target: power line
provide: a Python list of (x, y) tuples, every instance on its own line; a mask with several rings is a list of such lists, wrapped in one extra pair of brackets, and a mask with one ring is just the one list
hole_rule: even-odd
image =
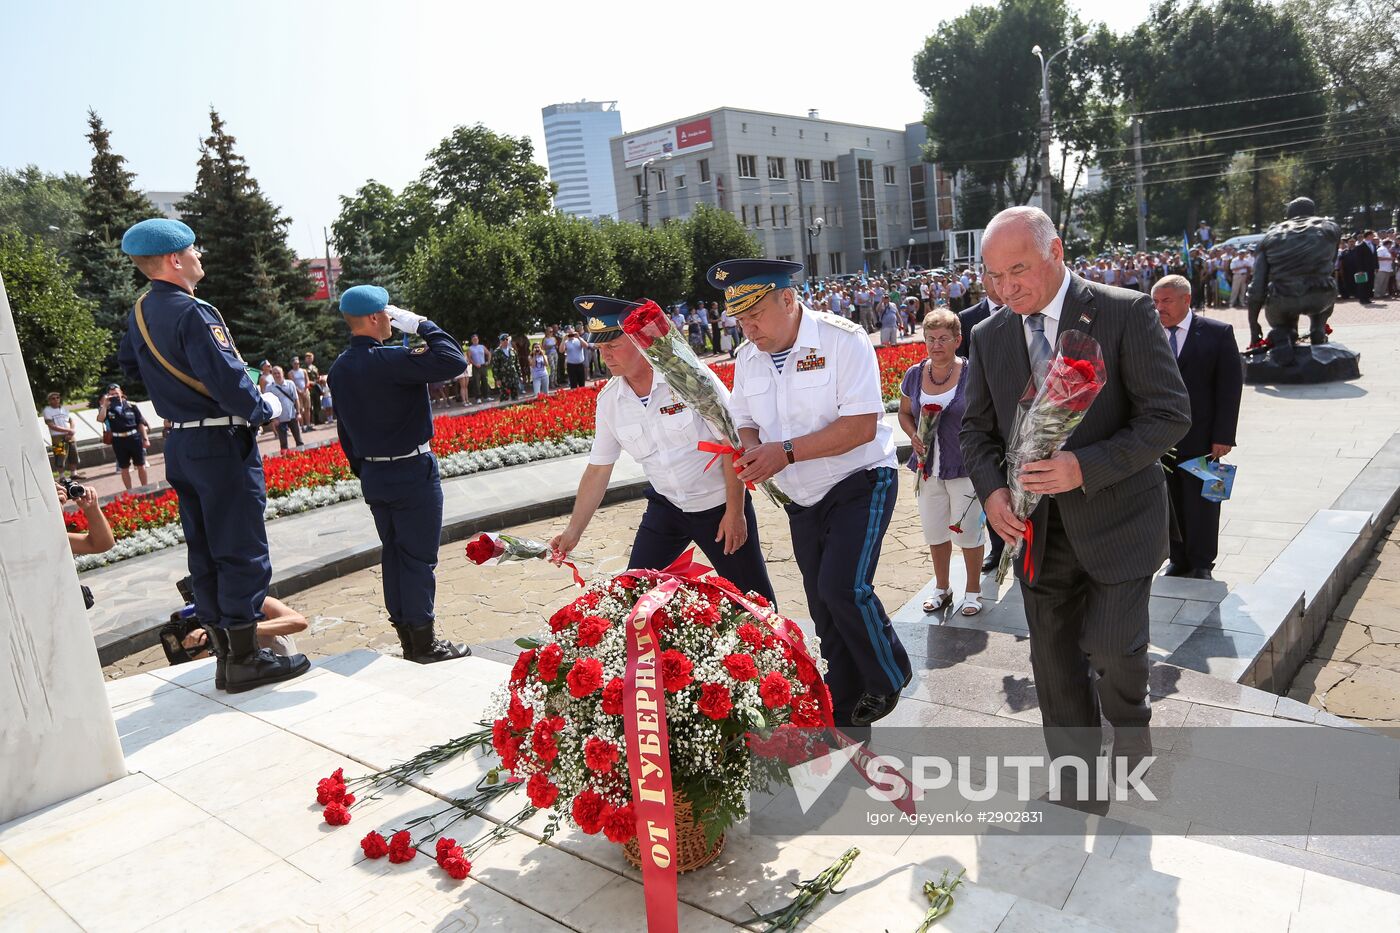
[[(1324, 92), (1327, 88), (1320, 88), (1310, 90), (1244, 98), (1201, 104), (1159, 109), (1158, 110), (1129, 112), (1126, 116), (1137, 117), (1234, 105), (1309, 95)], [(1057, 124), (1066, 126), (1117, 118), (1119, 114), (1107, 114), (1102, 116), (1078, 118)]]
[[(1228, 128), (1208, 133), (1182, 135), (1143, 143), (1142, 149), (1159, 148), (1201, 142), (1208, 142), (1239, 136), (1267, 135), (1301, 129), (1314, 128), (1310, 121), (1319, 121), (1316, 126), (1326, 125), (1328, 117), (1335, 116), (1339, 118), (1334, 123), (1341, 125), (1363, 118), (1364, 114), (1347, 115), (1330, 112), (1257, 124)], [(1096, 148), (1095, 154), (1132, 151), (1134, 146)], [(1284, 127), (1283, 124), (1310, 124), (1306, 126)], [(1265, 127), (1283, 127), (1267, 131)]]
[[(1321, 141), (1341, 140), (1348, 137), (1371, 135), (1381, 131), (1375, 128), (1369, 128), (1354, 130), (1344, 133), (1328, 134), (1247, 148), (1226, 152), (1209, 153), (1172, 159), (1164, 159), (1143, 163), (1143, 169), (1153, 169), (1159, 166), (1216, 159), (1232, 158), (1236, 155), (1248, 153), (1258, 153), (1273, 149), (1283, 149)], [(1100, 167), (1104, 173), (1125, 172), (1135, 170), (1135, 163), (1126, 161)], [(1304, 147), (1299, 150), (1299, 154), (1309, 152), (1321, 147)], [(1291, 153), (1280, 153), (1282, 157)]]
[[(1390, 140), (1383, 140), (1356, 148), (1345, 155), (1329, 154), (1313, 158), (1300, 160), (1295, 164), (1302, 165), (1349, 161), (1357, 158), (1387, 154), (1393, 150)], [(1271, 164), (1245, 169), (1235, 169), (1218, 172), (1175, 177), (1144, 182), (1144, 186), (1154, 186), (1164, 184), (1173, 184), (1187, 181), (1216, 178), (1223, 178), (1231, 175), (1248, 174), (1277, 169), (1277, 164)], [(1320, 147), (1306, 153), (1313, 154), (1323, 151)]]

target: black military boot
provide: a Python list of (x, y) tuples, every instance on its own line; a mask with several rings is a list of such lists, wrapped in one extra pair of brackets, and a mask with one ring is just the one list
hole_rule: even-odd
[(304, 655), (281, 656), (257, 645), (256, 622), (225, 627), (224, 635), (228, 649), (225, 673), (226, 693), (236, 693), (298, 676), (309, 670), (310, 663)]
[(215, 658), (215, 687), (219, 690), (224, 690), (226, 686), (226, 680), (228, 647), (224, 629), (211, 623), (201, 623), (201, 627), (206, 634), (207, 646), (210, 652)]
[(457, 644), (436, 638), (433, 624), (413, 627), (399, 623), (392, 623), (399, 637), (405, 659), (420, 664), (428, 664), (470, 656), (472, 651), (464, 644)]

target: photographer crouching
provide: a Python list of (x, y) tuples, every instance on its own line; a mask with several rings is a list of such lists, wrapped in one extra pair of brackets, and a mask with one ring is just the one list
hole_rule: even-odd
[[(208, 657), (207, 634), (196, 619), (194, 609), (194, 597), (190, 577), (186, 576), (175, 584), (185, 603), (182, 609), (172, 613), (170, 621), (160, 629), (160, 642), (171, 666)], [(304, 616), (276, 598), (266, 595), (261, 606), (263, 617), (256, 624), (256, 636), (258, 647), (268, 649), (281, 656), (288, 657), (298, 652), (293, 636), (309, 627)]]
[[(100, 554), (112, 548), (116, 543), (110, 526), (98, 503), (96, 492), (92, 487), (84, 486), (67, 478), (55, 483), (56, 494), (62, 511), (70, 503), (75, 504), (85, 518), (87, 530), (83, 532), (66, 532), (72, 555)], [(80, 585), (86, 609), (91, 609), (95, 601), (90, 588), (85, 585)]]

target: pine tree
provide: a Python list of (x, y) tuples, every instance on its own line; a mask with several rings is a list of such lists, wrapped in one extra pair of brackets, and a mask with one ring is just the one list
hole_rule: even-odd
[(365, 284), (378, 285), (388, 290), (392, 301), (403, 302), (398, 274), (391, 262), (375, 249), (369, 231), (361, 229), (356, 232), (350, 248), (341, 254), (341, 271), (336, 290), (341, 293), (354, 286)]
[[(202, 142), (195, 190), (177, 205), (185, 221), (194, 229), (204, 254), (202, 262), (206, 274), (197, 290), (198, 296), (218, 308), (228, 322), (240, 347), (273, 346), (268, 335), (256, 333), (257, 324), (281, 317), (268, 309), (285, 307), (305, 334), (306, 319), (317, 312), (304, 304), (314, 288), (285, 239), (290, 221), (262, 192), (216, 110), (210, 110), (211, 134)], [(305, 348), (283, 344), (276, 347), (284, 357)], [(262, 277), (269, 288), (256, 295), (254, 282)], [(291, 323), (281, 325), (290, 332)]]
[(286, 368), (292, 356), (309, 349), (313, 334), (308, 322), (294, 312), (290, 304), (284, 300), (281, 288), (273, 276), (269, 265), (261, 254), (255, 254), (252, 262), (241, 325), (235, 336), (239, 349), (250, 366), (255, 366), (265, 359)]

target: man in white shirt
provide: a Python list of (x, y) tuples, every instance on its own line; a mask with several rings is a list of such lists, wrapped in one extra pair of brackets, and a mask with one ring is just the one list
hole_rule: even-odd
[(54, 473), (57, 478), (76, 476), (76, 471), (79, 464), (75, 438), (76, 432), (71, 415), (62, 404), (61, 393), (51, 391), (46, 398), (47, 403), (42, 412), (42, 417), (50, 432)]
[(748, 341), (738, 354), (730, 406), (746, 452), (737, 461), (740, 481), (758, 482), (772, 478), (792, 502), (787, 507), (795, 559), (802, 574), (807, 603), (828, 667), (826, 678), (837, 725), (867, 726), (891, 712), (912, 675), (909, 658), (872, 586), (882, 540), (892, 516), (897, 493), (895, 447), (891, 429), (882, 420), (884, 408), (874, 348), (859, 324), (803, 307), (790, 280), (803, 267), (797, 262), (749, 259), (719, 262), (708, 271), (709, 283), (724, 291), (727, 308), (738, 319)]
[[(664, 569), (694, 541), (716, 572), (743, 591), (757, 593), (773, 604), (776, 598), (764, 563), (752, 501), (727, 455), (708, 468), (714, 456), (698, 449), (699, 441), (724, 442), (694, 410), (673, 395), (665, 379), (621, 330), (621, 320), (640, 304), (610, 297), (589, 295), (573, 300), (587, 322), (586, 332), (613, 376), (597, 397), (594, 440), (567, 528), (550, 541), (552, 557), (558, 563), (574, 550), (605, 495), (614, 465), (624, 451), (640, 464), (651, 486), (646, 493), (648, 503), (631, 548), (628, 568)], [(729, 395), (722, 383), (707, 369), (721, 399)]]
[(1245, 307), (1245, 292), (1252, 263), (1241, 250), (1240, 252), (1236, 253), (1229, 266), (1231, 274), (1231, 291), (1230, 308)]
[(1396, 244), (1394, 240), (1388, 239), (1381, 242), (1377, 255), (1379, 264), (1376, 279), (1375, 296), (1383, 300), (1388, 298), (1389, 289), (1394, 270)]

